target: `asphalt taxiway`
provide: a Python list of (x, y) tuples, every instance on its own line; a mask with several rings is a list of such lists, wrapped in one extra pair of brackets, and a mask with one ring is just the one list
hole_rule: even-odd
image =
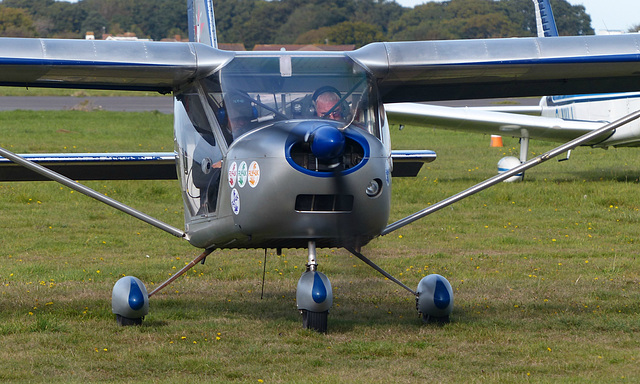
[[(148, 97), (140, 96), (100, 96), (84, 97), (62, 96), (1, 96), (0, 101), (0, 111), (24, 110), (97, 110), (137, 112), (144, 111), (157, 111), (168, 114), (173, 113), (173, 98), (169, 96)], [(524, 105), (529, 106), (538, 104), (540, 98), (508, 98), (502, 99), (462, 100), (435, 102), (431, 104), (456, 107), (466, 107), (508, 105)]]

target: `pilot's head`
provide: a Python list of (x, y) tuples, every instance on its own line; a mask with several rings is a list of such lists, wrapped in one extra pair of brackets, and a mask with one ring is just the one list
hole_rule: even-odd
[(233, 127), (234, 125), (238, 126), (239, 125), (241, 126), (249, 123), (252, 118), (253, 114), (252, 107), (250, 100), (246, 97), (242, 95), (237, 94), (231, 94), (230, 96), (225, 98), (225, 103), (227, 111), (229, 121)]
[(237, 92), (229, 92), (224, 98), (228, 124), (228, 128), (234, 139), (250, 130), (251, 126), (251, 120), (255, 117), (256, 113), (248, 95), (244, 95)]
[[(335, 105), (339, 103), (341, 98), (335, 89), (329, 87), (325, 90), (321, 89), (317, 94), (314, 101), (316, 113), (317, 117), (325, 117), (334, 120), (342, 120), (343, 118), (344, 112), (341, 105), (339, 105), (334, 108)], [(327, 114), (330, 110), (332, 113)]]

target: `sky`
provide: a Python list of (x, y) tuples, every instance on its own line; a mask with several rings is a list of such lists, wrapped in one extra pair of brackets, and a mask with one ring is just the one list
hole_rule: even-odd
[[(590, 16), (592, 21), (592, 26), (597, 33), (601, 30), (621, 30), (626, 31), (630, 28), (640, 23), (640, 2), (637, 0), (566, 0), (572, 5), (583, 5)], [(441, 0), (395, 0), (401, 5), (407, 7), (411, 7), (431, 1), (443, 1)], [(551, 4), (553, 8), (553, 0)]]

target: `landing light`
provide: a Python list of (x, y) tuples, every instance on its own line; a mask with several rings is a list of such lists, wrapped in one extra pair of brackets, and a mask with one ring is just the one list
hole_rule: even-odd
[(381, 191), (381, 180), (377, 179), (375, 179), (371, 181), (370, 182), (366, 189), (366, 194), (370, 197), (375, 197), (379, 195)]

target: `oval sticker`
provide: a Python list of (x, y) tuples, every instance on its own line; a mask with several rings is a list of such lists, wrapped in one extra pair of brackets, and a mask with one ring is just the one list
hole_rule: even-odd
[(237, 166), (236, 162), (232, 162), (229, 167), (228, 172), (228, 181), (231, 188), (234, 188), (236, 184), (237, 178)]
[(237, 181), (240, 188), (244, 187), (247, 181), (247, 173), (248, 171), (246, 162), (242, 161), (244, 162), (241, 162), (239, 167), (238, 170), (238, 177)]
[(249, 185), (253, 188), (255, 188), (258, 184), (260, 177), (260, 168), (257, 162), (253, 161), (250, 165), (248, 171), (248, 179)]
[(231, 206), (233, 211), (235, 215), (238, 215), (240, 211), (240, 197), (238, 191), (234, 188), (231, 192), (230, 198), (231, 202)]

